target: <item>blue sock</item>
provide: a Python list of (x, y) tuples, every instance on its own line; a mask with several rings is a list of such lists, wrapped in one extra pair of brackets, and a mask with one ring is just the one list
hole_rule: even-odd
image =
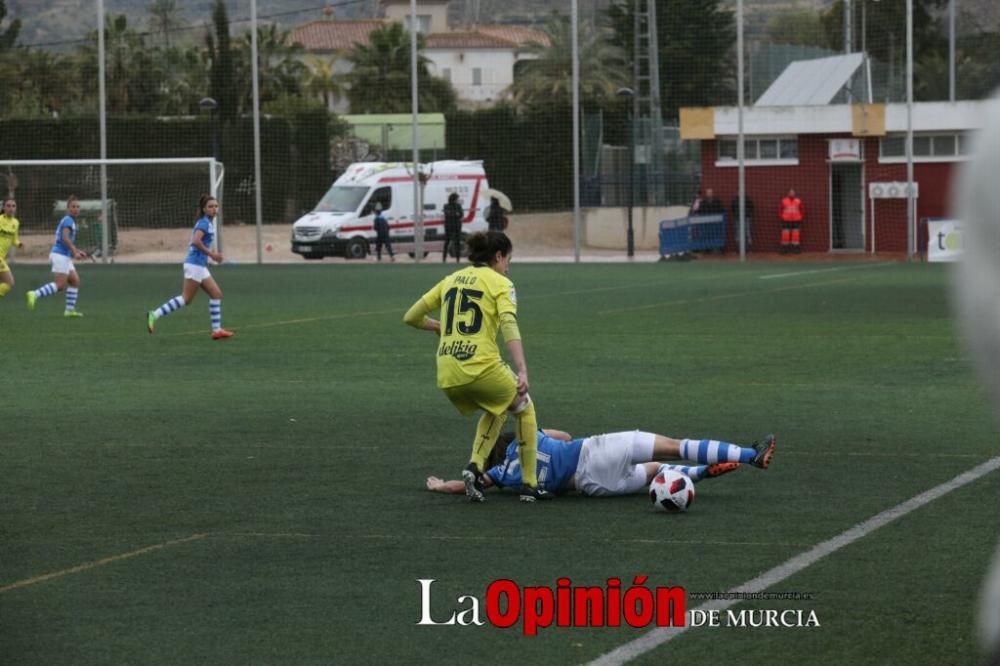
[(35, 292), (37, 298), (43, 298), (57, 293), (58, 289), (54, 281), (47, 284), (33, 291)]

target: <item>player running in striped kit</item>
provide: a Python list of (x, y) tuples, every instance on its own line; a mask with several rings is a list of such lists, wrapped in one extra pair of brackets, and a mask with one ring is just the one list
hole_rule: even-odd
[(223, 255), (211, 249), (216, 231), (215, 220), (219, 210), (219, 202), (213, 197), (204, 194), (199, 201), (199, 218), (193, 229), (188, 253), (183, 262), (184, 279), (181, 294), (170, 299), (159, 307), (147, 313), (147, 330), (151, 335), (154, 331), (157, 320), (183, 307), (192, 301), (200, 288), (206, 292), (209, 297), (209, 308), (213, 340), (229, 338), (235, 334), (221, 327), (221, 315), (222, 291), (208, 270), (208, 259), (221, 264), (224, 259)]
[(72, 259), (82, 259), (88, 257), (87, 253), (76, 247), (77, 227), (76, 221), (80, 213), (81, 205), (77, 197), (72, 195), (67, 198), (66, 208), (67, 212), (58, 225), (55, 234), (55, 241), (49, 256), (50, 262), (54, 276), (53, 281), (48, 283), (37, 289), (26, 292), (28, 310), (34, 310), (38, 300), (66, 290), (64, 317), (71, 318), (83, 317), (83, 313), (76, 310), (80, 281)]

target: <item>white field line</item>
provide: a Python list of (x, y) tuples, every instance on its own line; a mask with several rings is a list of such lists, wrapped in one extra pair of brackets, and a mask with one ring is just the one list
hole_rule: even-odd
[(69, 568), (36, 576), (18, 581), (0, 587), (0, 593), (28, 586), (72, 574), (78, 573), (123, 560), (132, 558), (169, 547), (199, 540), (209, 536), (205, 533), (198, 533), (187, 537), (161, 543), (86, 563)]
[[(994, 457), (984, 463), (870, 518), (796, 556), (729, 591), (736, 593), (754, 593), (761, 592), (787, 579), (826, 557), (896, 520), (955, 490), (964, 486), (1000, 468), (1000, 457)], [(587, 666), (616, 666), (633, 660), (684, 633), (690, 627), (686, 625), (682, 627), (666, 627), (655, 629), (588, 663)], [(739, 603), (741, 599), (719, 599), (703, 604), (692, 610), (724, 610)]]
[(756, 296), (776, 292), (825, 286), (853, 281), (859, 278), (853, 277), (848, 277), (822, 282), (790, 285), (781, 287), (742, 292), (737, 292), (707, 296), (686, 298), (615, 309), (599, 311), (595, 314), (602, 315), (617, 314), (694, 303), (702, 303)]
[(821, 273), (870, 268), (876, 268), (896, 265), (894, 262), (886, 262), (884, 263), (868, 264), (852, 266), (845, 266), (821, 269), (815, 269), (766, 275), (759, 277), (763, 280), (776, 279)]

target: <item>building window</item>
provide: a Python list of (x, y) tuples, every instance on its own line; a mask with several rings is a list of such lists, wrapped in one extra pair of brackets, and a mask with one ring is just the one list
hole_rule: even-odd
[[(946, 133), (929, 133), (915, 134), (913, 138), (913, 155), (914, 161), (932, 162), (951, 161), (958, 161), (967, 157), (969, 148), (966, 133), (962, 132), (948, 132)], [(906, 162), (906, 134), (893, 134), (882, 138), (880, 142), (880, 162)]]
[[(431, 27), (431, 15), (417, 15), (417, 30), (418, 34), (429, 34)], [(411, 18), (408, 14), (405, 19), (405, 25), (408, 31), (411, 29)]]
[(482, 86), (482, 68), (472, 68), (472, 86)]
[[(785, 164), (798, 164), (797, 137), (787, 136), (777, 136), (775, 137), (757, 137), (744, 139), (744, 157), (747, 164), (752, 165)], [(718, 151), (717, 166), (735, 166), (737, 162), (737, 140), (733, 138), (719, 138), (718, 143)]]

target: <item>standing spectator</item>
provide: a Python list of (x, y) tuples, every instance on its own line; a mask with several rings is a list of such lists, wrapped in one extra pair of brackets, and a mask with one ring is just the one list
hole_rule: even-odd
[(497, 197), (491, 197), (491, 203), (487, 211), (486, 218), (489, 231), (498, 231), (503, 232), (507, 225), (507, 220), (499, 200)]
[[(754, 207), (753, 202), (750, 198), (744, 197), (745, 235), (745, 246), (747, 251), (750, 251), (752, 244), (752, 223)], [(738, 229), (740, 213), (740, 198), (738, 193), (732, 198), (731, 207), (735, 228)]]
[[(508, 413), (515, 417), (520, 458), (524, 463), (520, 500), (528, 502), (554, 497), (542, 488), (536, 475), (537, 451), (537, 422), (534, 404), (529, 395), (528, 371), (517, 319), (517, 300), (512, 281), (507, 277), (513, 249), (509, 238), (501, 232), (488, 231), (472, 234), (468, 239), (470, 266), (446, 276), (416, 301), (403, 317), (405, 323), (416, 328), (431, 331), (439, 338), (436, 356), (438, 386), (463, 415), (482, 410), (469, 462), (462, 474), (465, 491), (471, 501), (484, 502), (484, 474), (486, 461), (496, 442)], [(498, 331), (502, 334), (517, 372), (502, 361), (496, 339)], [(440, 310), (440, 321), (427, 316)]]
[(461, 260), (461, 230), (464, 211), (461, 205), (458, 194), (453, 192), (449, 195), (448, 200), (443, 209), (444, 217), (445, 238), (442, 253), (442, 262), (446, 262), (449, 250), (453, 252), (457, 263)]
[(376, 203), (374, 207), (374, 212), (373, 227), (376, 234), (376, 252), (377, 260), (380, 262), (382, 258), (382, 247), (384, 245), (391, 262), (395, 262), (394, 252), (392, 246), (389, 234), (390, 230), (388, 222), (386, 218), (383, 214), (381, 203)]
[(804, 211), (803, 204), (793, 188), (789, 188), (787, 195), (781, 201), (779, 216), (782, 225), (781, 240), (781, 253), (787, 253), (792, 252), (801, 253), (800, 242), (800, 237), (802, 222), (804, 218)]
[(171, 313), (192, 302), (199, 289), (204, 290), (209, 297), (209, 308), (212, 331), (211, 338), (215, 340), (233, 337), (234, 333), (221, 327), (221, 313), (222, 291), (208, 270), (208, 259), (220, 265), (224, 260), (223, 254), (211, 250), (216, 231), (215, 220), (219, 210), (219, 202), (213, 197), (204, 194), (199, 201), (199, 217), (192, 232), (188, 253), (183, 262), (183, 276), (182, 293), (170, 299), (159, 307), (147, 313), (147, 331), (152, 334), (158, 319)]
[(694, 200), (689, 208), (688, 215), (691, 216), (699, 214), (703, 200), (701, 190), (696, 195)]
[(3, 212), (0, 216), (0, 298), (4, 297), (13, 287), (15, 283), (13, 274), (6, 260), (7, 253), (11, 247), (23, 248), (23, 244), (20, 240), (19, 233), (19, 220), (14, 216), (16, 212), (16, 202), (13, 198), (9, 197), (3, 201)]
[(49, 258), (54, 276), (53, 281), (26, 293), (28, 310), (34, 310), (37, 300), (54, 294), (65, 289), (66, 295), (64, 317), (71, 318), (84, 316), (76, 308), (80, 281), (72, 259), (85, 259), (88, 254), (75, 246), (77, 231), (76, 221), (80, 213), (81, 205), (76, 196), (70, 195), (67, 200), (66, 207), (67, 213), (62, 219), (56, 229), (55, 242), (50, 253)]
[(697, 214), (702, 215), (725, 215), (725, 208), (721, 201), (715, 194), (712, 188), (705, 189), (705, 196), (701, 199)]

